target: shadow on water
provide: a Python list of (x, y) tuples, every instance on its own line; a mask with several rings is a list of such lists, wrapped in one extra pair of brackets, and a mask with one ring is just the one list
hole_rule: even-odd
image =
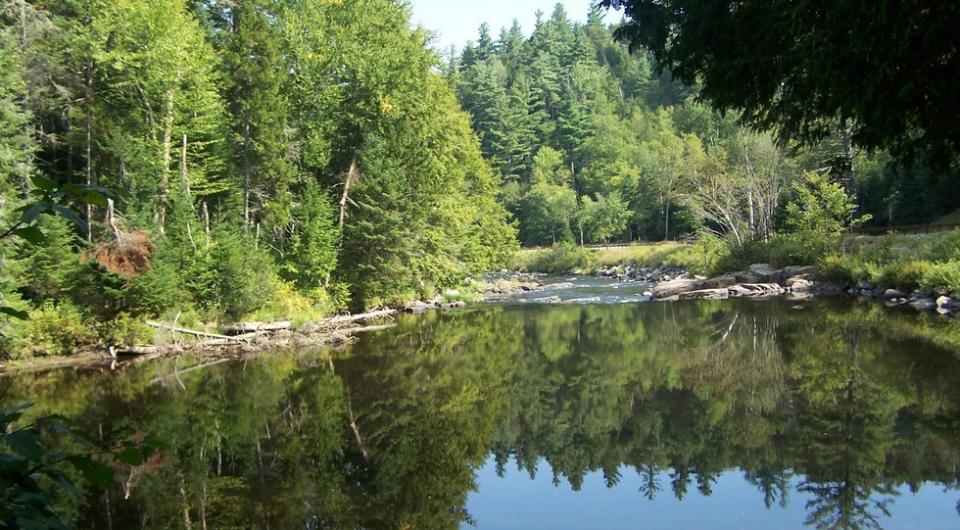
[[(951, 511), (941, 526), (960, 524), (955, 509), (960, 471), (960, 322), (829, 299), (798, 312), (782, 301), (730, 301), (697, 303), (585, 305), (495, 305), (402, 318), (394, 329), (366, 336), (348, 350), (265, 355), (179, 374), (197, 360), (183, 359), (126, 367), (123, 372), (65, 371), (19, 377), (10, 397), (36, 402), (34, 413), (58, 412), (95, 437), (123, 431), (166, 439), (170, 449), (139, 466), (119, 469), (117, 483), (107, 492), (91, 493), (83, 502), (64, 500), (61, 507), (82, 528), (455, 528), (468, 522), (485, 529), (485, 512), (467, 510), (498, 484), (486, 481), (476, 491), (478, 471), (495, 477), (519, 468), (532, 492), (537, 471), (551, 473), (553, 485), (577, 491), (594, 475), (615, 491), (620, 483), (635, 485), (632, 504), (648, 499), (653, 511), (663, 499), (682, 500), (713, 495), (736, 472), (745, 492), (770, 509), (800, 502), (795, 528), (879, 528), (896, 519), (898, 494), (933, 487)], [(715, 528), (738, 526), (720, 513), (704, 514)]]

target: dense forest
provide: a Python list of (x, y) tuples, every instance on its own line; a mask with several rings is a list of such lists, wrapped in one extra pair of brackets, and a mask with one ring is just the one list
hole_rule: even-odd
[[(2, 119), (2, 219), (23, 238), (4, 238), (3, 289), (5, 304), (19, 309), (32, 305), (41, 316), (60, 312), (66, 328), (91, 315), (102, 320), (175, 311), (207, 318), (238, 318), (259, 311), (278, 316), (314, 308), (323, 312), (427, 296), (481, 272), (503, 266), (517, 243), (506, 212), (497, 202), (498, 178), (483, 159), (468, 117), (435, 68), (439, 62), (425, 31), (411, 28), (407, 6), (387, 0), (370, 2), (211, 2), (119, 0), (5, 2), (0, 40)], [(37, 203), (65, 216), (41, 215), (28, 232), (18, 221), (34, 221)]]
[[(853, 197), (859, 212), (877, 226), (932, 222), (960, 206), (960, 196), (952, 184), (955, 170), (932, 164), (926, 151), (905, 158), (874, 144), (869, 152), (858, 147), (850, 126), (838, 119), (827, 119), (824, 134), (802, 143), (776, 124), (745, 123), (738, 110), (715, 111), (716, 99), (704, 97), (695, 76), (688, 85), (673, 77), (644, 46), (631, 50), (613, 35), (619, 26), (604, 21), (614, 13), (595, 6), (584, 24), (574, 23), (559, 3), (548, 18), (539, 12), (535, 30), (526, 38), (517, 23), (494, 36), (490, 27), (482, 26), (475, 41), (450, 59), (446, 72), (481, 139), (483, 154), (503, 177), (503, 202), (519, 222), (521, 241), (527, 245), (549, 245), (560, 241), (587, 242), (670, 239), (705, 232), (721, 236), (737, 244), (768, 237), (776, 231), (790, 229), (785, 209), (797, 194), (792, 187), (807, 171), (825, 174)], [(707, 5), (696, 13), (711, 13)], [(827, 61), (819, 56), (810, 62)]]
[[(0, 253), (0, 311), (28, 319), (6, 323), (0, 349), (19, 354), (70, 352), (79, 344), (130, 343), (147, 333), (138, 323), (153, 317), (186, 325), (243, 319), (308, 319), (333, 312), (395, 304), (456, 292), (484, 272), (508, 267), (518, 246), (669, 240), (697, 241), (704, 273), (757, 261), (806, 265), (840, 254), (839, 234), (850, 226), (919, 223), (944, 219), (958, 207), (954, 136), (935, 133), (945, 120), (910, 102), (952, 92), (949, 50), (924, 71), (932, 87), (904, 85), (904, 103), (884, 110), (885, 123), (860, 102), (883, 102), (876, 89), (851, 99), (849, 84), (836, 88), (832, 78), (793, 80), (796, 73), (834, 66), (828, 57), (806, 53), (844, 26), (799, 36), (786, 53), (757, 35), (751, 45), (792, 69), (776, 74), (798, 87), (792, 92), (769, 88), (769, 76), (738, 70), (744, 56), (700, 53), (724, 46), (697, 32), (706, 5), (687, 11), (684, 2), (606, 2), (589, 10), (585, 23), (574, 23), (559, 3), (549, 16), (540, 13), (529, 36), (515, 23), (496, 34), (485, 24), (463, 50), (436, 51), (430, 31), (412, 27), (408, 4), (392, 0), (361, 1), (13, 0), (4, 3), (0, 36)], [(845, 279), (877, 276), (887, 284), (911, 289), (921, 285), (960, 290), (960, 251), (944, 245), (935, 265), (898, 264), (887, 274), (871, 264), (842, 267)], [(736, 11), (724, 31), (739, 35), (758, 20), (751, 11)], [(931, 21), (923, 19), (931, 46), (950, 43)], [(661, 42), (655, 20), (679, 31), (675, 43)], [(864, 41), (864, 54), (892, 43)], [(881, 75), (865, 80), (875, 87), (891, 81)], [(903, 54), (917, 51), (906, 34)], [(744, 82), (729, 84), (724, 71)], [(834, 92), (798, 93), (811, 87)]]

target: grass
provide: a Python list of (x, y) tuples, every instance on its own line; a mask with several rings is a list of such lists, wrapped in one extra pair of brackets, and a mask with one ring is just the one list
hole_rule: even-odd
[(579, 247), (568, 244), (550, 248), (522, 249), (513, 264), (514, 269), (526, 272), (557, 273), (593, 273), (604, 267), (623, 265), (643, 267), (674, 266), (698, 273), (708, 271), (716, 259), (716, 250), (706, 242), (691, 243), (667, 242), (636, 244), (622, 247), (603, 247), (599, 248)]

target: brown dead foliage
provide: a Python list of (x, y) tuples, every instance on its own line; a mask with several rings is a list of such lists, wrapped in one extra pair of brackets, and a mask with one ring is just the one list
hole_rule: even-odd
[(150, 258), (155, 249), (154, 244), (150, 241), (149, 234), (141, 229), (130, 233), (122, 233), (120, 238), (112, 241), (102, 243), (98, 245), (88, 253), (88, 258), (92, 258), (102, 267), (110, 272), (130, 278), (135, 278), (150, 269)]

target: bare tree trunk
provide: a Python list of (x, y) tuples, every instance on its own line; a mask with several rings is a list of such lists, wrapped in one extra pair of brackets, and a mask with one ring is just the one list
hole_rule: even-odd
[(852, 140), (852, 127), (847, 119), (841, 119), (840, 132), (842, 145), (843, 171), (844, 185), (847, 193), (851, 198), (854, 204), (855, 209), (854, 214), (859, 210), (859, 202), (857, 196), (857, 188), (856, 177), (854, 167), (854, 156)]
[(346, 211), (347, 204), (352, 202), (349, 198), (349, 190), (352, 184), (359, 179), (359, 174), (356, 165), (356, 156), (351, 161), (348, 171), (344, 178), (343, 186), (343, 191), (339, 203), (339, 228), (342, 230), (345, 223)]
[(201, 211), (204, 227), (204, 231), (208, 236), (210, 232), (210, 221), (208, 208), (207, 203), (204, 199), (201, 204)]
[(107, 204), (106, 221), (111, 230), (115, 240), (119, 242), (121, 238), (121, 233), (116, 224), (115, 214), (114, 209), (114, 201), (110, 198), (106, 199)]
[(183, 134), (181, 141), (179, 169), (179, 173), (182, 189), (187, 199), (190, 200), (191, 196), (191, 192), (188, 178), (187, 159), (187, 135)]
[(669, 224), (670, 214), (671, 200), (667, 197), (665, 205), (665, 214), (664, 218), (665, 224), (665, 228), (664, 241), (669, 240)]
[[(165, 103), (164, 114), (162, 122), (160, 187), (158, 195), (158, 199), (156, 219), (161, 233), (165, 232), (164, 231), (166, 208), (169, 192), (169, 177), (171, 161), (172, 141), (172, 131), (174, 120), (174, 102), (176, 93), (176, 89), (169, 89), (165, 96)], [(179, 73), (177, 76), (177, 83), (179, 83)]]
[(187, 530), (192, 530), (192, 523), (190, 515), (190, 510), (188, 498), (185, 487), (185, 482), (182, 473), (178, 472), (179, 486), (179, 491), (181, 498), (181, 508), (184, 525)]
[(243, 219), (245, 232), (250, 224), (250, 195), (251, 165), (249, 150), (250, 150), (250, 128), (249, 123), (245, 123), (243, 130), (243, 181), (242, 185), (243, 189)]
[[(88, 60), (84, 69), (84, 94), (85, 116), (85, 164), (84, 169), (85, 183), (88, 187), (94, 185), (92, 166), (92, 121), (93, 117), (92, 104), (92, 73), (93, 67), (92, 60)], [(93, 229), (92, 225), (93, 217), (93, 205), (87, 201), (85, 208), (87, 227), (87, 240), (92, 242), (93, 238)]]
[(755, 209), (753, 190), (751, 182), (748, 192), (749, 212), (749, 227), (751, 238), (756, 239)]

